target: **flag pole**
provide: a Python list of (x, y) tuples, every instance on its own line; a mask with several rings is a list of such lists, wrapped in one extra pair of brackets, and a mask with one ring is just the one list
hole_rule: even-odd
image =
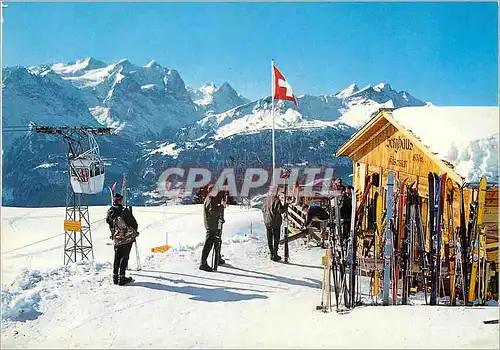
[(275, 161), (275, 128), (274, 107), (274, 61), (272, 58), (272, 85), (271, 104), (272, 124), (272, 183), (274, 186), (274, 181)]

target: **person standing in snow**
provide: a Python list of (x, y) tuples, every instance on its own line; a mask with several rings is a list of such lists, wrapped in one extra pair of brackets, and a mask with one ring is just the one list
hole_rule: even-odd
[[(203, 209), (205, 229), (206, 229), (206, 237), (204, 246), (202, 252), (201, 263), (199, 269), (209, 272), (213, 271), (212, 267), (208, 265), (207, 259), (215, 242), (221, 238), (221, 228), (219, 228), (219, 222), (224, 223), (224, 209), (226, 205), (226, 200), (223, 192), (216, 189), (214, 185), (212, 184), (208, 186), (208, 193), (204, 201)], [(218, 265), (223, 265), (225, 262), (219, 250), (219, 261)]]
[(279, 193), (276, 193), (276, 187), (271, 187), (269, 194), (264, 200), (262, 208), (267, 237), (271, 260), (276, 262), (281, 260), (281, 258), (278, 254), (278, 250), (280, 237), (280, 231), (282, 223), (282, 214), (287, 211), (288, 203), (289, 201), (285, 201), (283, 190), (281, 188)]
[(342, 230), (344, 240), (347, 240), (349, 236), (351, 220), (352, 210), (352, 186), (344, 187), (339, 203), (340, 215), (340, 219)]
[(131, 277), (125, 277), (125, 273), (128, 263), (131, 248), (136, 238), (139, 234), (137, 230), (138, 226), (137, 222), (129, 208), (123, 208), (123, 196), (117, 192), (114, 196), (114, 205), (108, 209), (106, 221), (108, 223), (111, 234), (110, 239), (114, 240), (114, 248), (113, 283), (122, 286), (133, 281)]

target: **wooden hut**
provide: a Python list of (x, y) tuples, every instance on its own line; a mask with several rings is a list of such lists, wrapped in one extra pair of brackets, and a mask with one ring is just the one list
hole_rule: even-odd
[[(459, 225), (460, 206), (459, 187), (463, 187), (466, 219), (469, 215), (469, 203), (477, 198), (478, 184), (481, 177), (486, 176), (488, 186), (487, 190), (484, 223), (486, 227), (487, 239), (487, 261), (497, 261), (498, 270), (498, 147), (499, 111), (498, 107), (446, 107), (426, 106), (424, 107), (408, 107), (397, 109), (382, 109), (364, 125), (346, 142), (336, 152), (336, 157), (347, 156), (353, 161), (353, 181), (358, 200), (365, 186), (365, 179), (372, 174), (379, 174), (378, 186), (372, 186), (370, 196), (376, 191), (383, 195), (387, 182), (388, 171), (393, 171), (396, 179), (406, 179), (410, 182), (414, 182), (420, 196), (424, 199), (422, 214), (425, 228), (427, 216), (426, 206), (428, 195), (428, 173), (445, 174), (454, 181), (453, 214), (455, 225)], [(445, 217), (450, 215), (445, 209)]]

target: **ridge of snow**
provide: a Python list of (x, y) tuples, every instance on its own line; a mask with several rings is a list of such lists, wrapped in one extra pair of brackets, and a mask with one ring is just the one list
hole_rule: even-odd
[(196, 104), (200, 106), (205, 106), (210, 104), (213, 100), (213, 95), (216, 90), (216, 85), (212, 83), (208, 83), (203, 85), (196, 91), (198, 92), (196, 100), (192, 101)]
[(361, 89), (357, 90), (357, 91), (352, 93), (349, 97), (351, 97), (362, 94), (364, 92), (365, 92), (370, 89), (373, 89), (371, 85), (369, 83), (368, 85)]
[(392, 89), (390, 85), (391, 84), (383, 83), (383, 82), (373, 87), (373, 90), (379, 92), (386, 90), (387, 91)]
[(63, 63), (57, 63), (53, 64), (51, 68), (57, 73), (60, 74), (73, 74), (81, 70), (85, 69), (88, 65), (90, 58), (85, 58), (83, 59), (78, 60), (73, 64), (66, 65)]
[(147, 64), (143, 67), (146, 68), (161, 67), (160, 63), (159, 65), (154, 59), (152, 60)]
[(153, 84), (145, 84), (147, 85), (143, 85), (142, 84), (141, 89), (150, 89), (155, 87), (157, 85)]
[(44, 168), (48, 168), (53, 167), (57, 165), (57, 163), (50, 163), (46, 162), (41, 164), (36, 167), (35, 168), (35, 169)]
[(358, 91), (360, 91), (359, 90), (358, 86), (354, 83), (341, 91), (335, 95), (336, 97), (341, 98), (345, 98), (352, 95), (354, 93)]
[(106, 80), (115, 68), (116, 67), (115, 63), (102, 68), (94, 69), (86, 71), (82, 74), (77, 76), (62, 76), (62, 79), (70, 81), (77, 87), (82, 88), (94, 87), (100, 84)]
[(205, 93), (208, 94), (213, 94), (217, 89), (216, 85), (212, 82), (207, 82), (209, 83), (206, 83), (199, 88), (200, 91)]
[(197, 105), (202, 106), (206, 106), (212, 103), (214, 99), (214, 94), (217, 90), (217, 89), (216, 85), (212, 82), (208, 82), (204, 84), (199, 88), (195, 90), (191, 90), (191, 91), (193, 98), (193, 102)]
[(106, 64), (103, 62), (95, 59), (91, 57), (85, 57), (87, 58), (80, 59), (73, 63), (67, 63), (69, 64), (61, 63), (56, 63), (49, 67), (54, 72), (63, 76), (80, 74), (81, 73), (87, 71), (105, 68)]
[[(272, 129), (272, 114), (270, 110), (264, 109), (260, 109), (252, 114), (241, 118), (232, 119), (233, 115), (230, 113), (226, 113), (216, 116), (218, 127), (213, 137), (217, 140), (226, 138), (233, 135), (243, 133), (250, 133), (263, 131)], [(283, 114), (275, 114), (275, 130), (294, 129), (299, 129), (322, 128), (339, 126), (341, 123), (337, 121), (331, 121), (309, 120), (304, 119), (300, 113), (293, 109), (288, 108)]]

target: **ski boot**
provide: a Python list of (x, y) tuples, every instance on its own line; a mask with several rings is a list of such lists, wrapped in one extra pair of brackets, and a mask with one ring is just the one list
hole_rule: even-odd
[(123, 286), (132, 282), (134, 280), (130, 277), (120, 276), (119, 279), (118, 285), (121, 286)]
[(113, 274), (113, 283), (114, 285), (118, 285), (118, 274)]
[(200, 270), (209, 272), (213, 272), (213, 270), (211, 266), (209, 266), (207, 262), (203, 262), (205, 263), (201, 263), (199, 267)]

